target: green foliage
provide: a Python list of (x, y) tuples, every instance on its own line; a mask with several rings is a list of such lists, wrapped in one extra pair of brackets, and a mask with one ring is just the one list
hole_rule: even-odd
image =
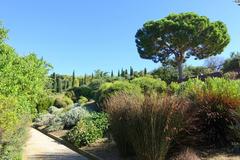
[(72, 130), (67, 133), (66, 138), (69, 141), (75, 145), (75, 146), (80, 147), (94, 142), (99, 138), (101, 138), (101, 133), (99, 129), (95, 126), (94, 126), (93, 122), (90, 121), (90, 122), (83, 120), (79, 122)]
[(62, 79), (59, 77), (57, 77), (57, 92), (60, 93), (62, 92)]
[(4, 42), (4, 41), (8, 36), (7, 37), (8, 30), (6, 30), (3, 26), (1, 22), (0, 23), (0, 44)]
[(81, 95), (78, 101), (78, 103), (82, 106), (88, 102), (88, 99), (86, 97), (82, 96)]
[(116, 81), (112, 83), (106, 83), (102, 84), (99, 90), (98, 91), (96, 99), (99, 106), (104, 107), (103, 104), (104, 101), (112, 95), (118, 92), (125, 92), (131, 94), (137, 94), (141, 95), (141, 89), (138, 85), (130, 83), (127, 81)]
[(108, 115), (107, 113), (103, 112), (97, 113), (99, 112), (94, 112), (90, 114), (92, 115), (86, 118), (88, 121), (92, 121), (95, 126), (102, 131), (103, 135), (105, 133), (109, 126)]
[(89, 85), (88, 85), (91, 90), (93, 98), (96, 98), (96, 95), (98, 90), (102, 84), (106, 82), (106, 80), (102, 78), (98, 79), (95, 79), (91, 81)]
[(156, 79), (149, 77), (138, 77), (140, 78), (136, 78), (131, 81), (131, 83), (138, 85), (141, 87), (143, 93), (152, 92), (150, 91), (155, 91), (159, 93), (165, 92), (167, 88), (167, 86), (166, 82), (162, 81), (158, 79)]
[(73, 143), (75, 146), (79, 147), (95, 142), (97, 139), (102, 138), (104, 133), (108, 127), (108, 123), (107, 119), (106, 114), (102, 113), (93, 113), (92, 116), (81, 119), (78, 123), (73, 129), (68, 132), (65, 138), (69, 141)]
[(62, 97), (57, 97), (55, 100), (53, 105), (58, 108), (65, 108), (72, 104), (73, 104), (73, 102), (69, 97), (65, 96), (60, 96)]
[(200, 16), (196, 14), (191, 12), (176, 14), (172, 14), (162, 19), (155, 21), (149, 21), (144, 24), (142, 28), (137, 31), (136, 36), (136, 42), (138, 51), (141, 58), (150, 59), (156, 62), (160, 62), (164, 65), (170, 64), (178, 67), (179, 75), (179, 79), (182, 80), (182, 65), (186, 60), (192, 56), (198, 59), (202, 59), (214, 55), (220, 54), (230, 41), (230, 37), (227, 31), (226, 25), (220, 21), (212, 22), (205, 16)]
[(207, 67), (199, 66), (186, 66), (184, 69), (184, 73), (185, 77), (195, 77), (199, 76), (203, 74), (203, 75), (212, 73), (213, 72), (215, 71)]
[(78, 102), (78, 99), (81, 97), (79, 96), (83, 96), (89, 99), (93, 98), (93, 94), (92, 90), (89, 86), (85, 85), (83, 85), (79, 87), (75, 87), (71, 89), (66, 92), (66, 95), (70, 98), (75, 102)]
[(238, 53), (232, 53), (231, 57), (224, 62), (223, 67), (223, 71), (226, 72), (233, 71), (240, 68), (240, 52), (236, 52)]
[(47, 111), (49, 107), (53, 105), (54, 103), (54, 98), (52, 96), (46, 95), (47, 96), (42, 96), (39, 100), (36, 107), (37, 108), (37, 112), (40, 113)]
[(170, 94), (174, 94), (178, 92), (179, 91), (181, 87), (179, 83), (175, 82), (173, 82), (169, 84), (167, 88), (167, 92)]
[(24, 56), (19, 56), (13, 48), (6, 44), (2, 41), (7, 37), (7, 32), (0, 24), (0, 74), (1, 78), (0, 85), (0, 159), (21, 159), (21, 155), (20, 153), (24, 142), (26, 129), (29, 123), (30, 119), (36, 115), (37, 111), (37, 104), (42, 96), (46, 96), (46, 87), (49, 83), (48, 72), (51, 66), (41, 59), (38, 59), (36, 55), (32, 53), (28, 55)]
[(20, 153), (22, 150), (22, 145), (24, 144), (24, 140), (26, 136), (26, 127), (28, 124), (30, 118), (27, 114), (29, 113), (24, 109), (25, 106), (18, 101), (17, 102), (17, 98), (0, 96), (0, 159), (17, 159), (21, 157)]
[(72, 87), (75, 87), (75, 71), (73, 71), (72, 80)]
[(169, 85), (172, 81), (176, 82), (178, 79), (178, 74), (176, 69), (172, 66), (171, 66), (167, 65), (169, 66), (164, 66), (157, 69), (153, 70), (152, 74), (155, 78), (155, 76), (168, 83)]
[(195, 79), (189, 79), (188, 81), (181, 83), (181, 86), (179, 90), (178, 89), (178, 94), (184, 96), (192, 98), (192, 97), (196, 97), (196, 95), (201, 89), (202, 91), (203, 86), (205, 85), (204, 82), (197, 78), (193, 78)]

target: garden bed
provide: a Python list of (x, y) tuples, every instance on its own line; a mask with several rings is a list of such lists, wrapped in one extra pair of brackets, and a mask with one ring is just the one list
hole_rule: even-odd
[[(131, 159), (130, 158), (126, 159), (120, 157), (119, 152), (117, 148), (115, 143), (113, 141), (109, 141), (107, 138), (103, 138), (98, 140), (94, 143), (92, 143), (86, 146), (79, 148), (82, 151), (92, 154), (101, 159), (107, 160), (133, 160), (133, 158)], [(63, 138), (69, 130), (57, 130), (59, 131), (55, 131), (47, 133), (47, 135), (50, 135), (68, 143), (71, 143), (69, 142), (68, 142)], [(39, 127), (34, 127), (36, 128), (42, 132), (46, 134), (46, 133), (44, 130), (45, 127), (43, 126)]]
[[(113, 141), (109, 141), (107, 138), (103, 138), (98, 140), (94, 143), (92, 143), (86, 146), (79, 148), (79, 150), (83, 151), (90, 154), (105, 160), (135, 160), (135, 158), (122, 158), (119, 154), (119, 152), (116, 145)], [(201, 151), (197, 151), (198, 154), (202, 160), (240, 160), (240, 152), (232, 151), (232, 149), (228, 148), (224, 148), (226, 149), (217, 150), (213, 150), (201, 149)], [(66, 142), (63, 138), (69, 130), (61, 130), (57, 131), (49, 132), (48, 134), (55, 137), (60, 139)], [(37, 129), (42, 131), (43, 133), (44, 131), (44, 126), (40, 127), (37, 127)]]

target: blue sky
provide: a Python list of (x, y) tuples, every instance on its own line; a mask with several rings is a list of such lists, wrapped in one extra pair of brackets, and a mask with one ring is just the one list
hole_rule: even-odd
[[(34, 52), (40, 57), (42, 57), (54, 66), (53, 72), (67, 74), (71, 74), (74, 68), (77, 74), (82, 74), (86, 73), (91, 74), (94, 70), (99, 69), (106, 71), (110, 71), (113, 69), (116, 73), (118, 69), (125, 68), (132, 66), (135, 70), (139, 70), (145, 67), (149, 70), (159, 67), (160, 63), (153, 63), (152, 61), (141, 59), (138, 54), (136, 49), (134, 36), (136, 32), (146, 21), (159, 19), (164, 17), (171, 13), (179, 13), (192, 11), (208, 17), (213, 21), (220, 20), (226, 23), (231, 38), (231, 42), (222, 54), (223, 57), (228, 57), (230, 52), (235, 51), (240, 51), (240, 6), (238, 6), (231, 0), (173, 0), (169, 1), (163, 0), (85, 0), (43, 0), (39, 1), (27, 0), (6, 0), (1, 2), (0, 19), (3, 23), (5, 27), (9, 29), (9, 39), (7, 42), (11, 45), (21, 54), (26, 54), (30, 52)], [(201, 65), (201, 62), (190, 60), (186, 64), (193, 65)]]

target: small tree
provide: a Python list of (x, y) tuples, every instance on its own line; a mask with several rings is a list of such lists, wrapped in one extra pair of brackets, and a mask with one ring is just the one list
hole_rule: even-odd
[(130, 77), (133, 77), (134, 73), (133, 69), (130, 65)]
[(136, 36), (136, 43), (138, 51), (140, 57), (146, 59), (150, 59), (157, 63), (160, 62), (164, 65), (170, 64), (174, 66), (177, 66), (179, 74), (179, 80), (182, 80), (183, 76), (183, 68), (182, 64), (189, 58), (192, 56), (196, 59), (202, 59), (219, 54), (223, 51), (230, 41), (230, 37), (228, 33), (225, 24), (219, 21), (214, 22), (210, 22), (208, 18), (204, 16), (200, 16), (191, 12), (186, 13), (176, 14), (171, 14), (165, 18), (155, 21), (150, 21), (145, 23), (142, 28), (137, 31)]
[(234, 53), (231, 53), (231, 57), (224, 62), (223, 66), (223, 70), (224, 72), (235, 71), (239, 70), (240, 72), (240, 52), (235, 52), (237, 53), (232, 52)]
[(72, 87), (76, 86), (75, 85), (75, 71), (73, 71), (72, 78)]
[(147, 75), (147, 70), (148, 69), (144, 68), (144, 75)]
[(114, 77), (114, 74), (112, 69), (111, 73), (111, 77)]
[(55, 71), (52, 75), (53, 83), (53, 91), (55, 91), (56, 93), (57, 89), (57, 81)]
[(60, 77), (57, 77), (57, 92), (61, 93), (62, 91), (62, 81)]
[(121, 71), (121, 77), (124, 77), (125, 73), (123, 69)]

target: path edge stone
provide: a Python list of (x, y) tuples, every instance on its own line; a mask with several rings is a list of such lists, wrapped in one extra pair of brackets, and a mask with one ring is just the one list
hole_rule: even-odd
[(66, 141), (61, 138), (59, 138), (53, 135), (48, 133), (45, 131), (38, 128), (39, 127), (32, 126), (32, 128), (33, 128), (44, 134), (49, 137), (62, 144), (72, 150), (82, 155), (91, 160), (103, 160), (103, 159), (89, 152), (83, 150), (77, 147)]

